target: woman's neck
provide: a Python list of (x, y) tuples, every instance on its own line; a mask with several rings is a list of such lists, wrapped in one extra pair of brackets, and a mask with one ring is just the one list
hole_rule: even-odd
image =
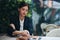
[(25, 17), (24, 17), (20, 15), (19, 18), (21, 21), (24, 20)]

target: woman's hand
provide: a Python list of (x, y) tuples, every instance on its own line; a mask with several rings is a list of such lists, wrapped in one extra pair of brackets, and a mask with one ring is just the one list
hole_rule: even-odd
[(23, 36), (30, 37), (29, 31), (25, 30), (23, 31), (22, 31), (21, 35)]
[(24, 31), (16, 31), (18, 34), (20, 32), (20, 37), (19, 35), (18, 40), (28, 40), (30, 37), (29, 31), (25, 30)]
[(28, 40), (30, 38), (23, 36), (18, 38), (20, 39), (18, 40)]
[(19, 35), (23, 36), (30, 37), (29, 31), (25, 30), (23, 31), (15, 31), (14, 30), (13, 35)]
[(28, 40), (29, 38), (22, 36), (23, 37), (19, 37), (15, 40)]
[(30, 37), (29, 31), (27, 30), (23, 30), (25, 31), (22, 31), (21, 35), (23, 35), (18, 38), (20, 40), (28, 40)]

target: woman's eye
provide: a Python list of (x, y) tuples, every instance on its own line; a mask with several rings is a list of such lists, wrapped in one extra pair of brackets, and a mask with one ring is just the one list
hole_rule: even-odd
[(26, 9), (21, 9), (24, 10)]

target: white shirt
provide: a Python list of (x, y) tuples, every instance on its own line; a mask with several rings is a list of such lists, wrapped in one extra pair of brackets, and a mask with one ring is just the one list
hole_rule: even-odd
[(23, 31), (24, 22), (24, 18), (23, 20), (20, 20), (20, 31)]

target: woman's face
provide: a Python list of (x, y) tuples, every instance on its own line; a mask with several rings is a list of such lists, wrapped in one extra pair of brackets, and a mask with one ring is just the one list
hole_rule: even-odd
[(24, 6), (24, 7), (18, 9), (19, 13), (19, 15), (24, 17), (25, 16), (27, 15), (28, 11), (28, 6)]

